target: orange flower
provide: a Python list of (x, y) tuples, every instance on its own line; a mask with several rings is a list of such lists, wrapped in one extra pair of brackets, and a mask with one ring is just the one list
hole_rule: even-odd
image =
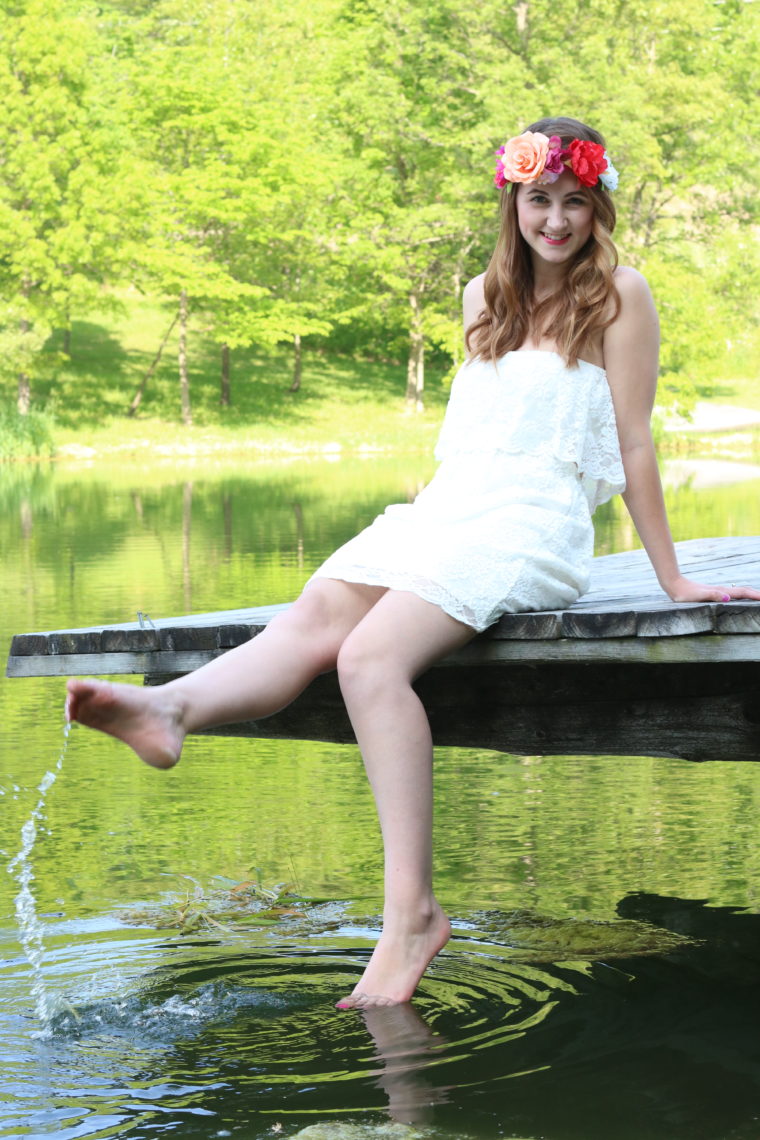
[(522, 134), (512, 138), (505, 144), (503, 153), (500, 157), (505, 179), (510, 182), (531, 182), (539, 178), (543, 172), (549, 148), (549, 139), (544, 133), (527, 131)]

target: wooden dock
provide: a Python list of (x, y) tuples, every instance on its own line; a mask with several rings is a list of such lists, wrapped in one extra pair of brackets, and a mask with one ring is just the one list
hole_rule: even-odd
[[(568, 610), (511, 615), (430, 670), (416, 686), (428, 710), (436, 744), (494, 749), (522, 754), (650, 755), (699, 760), (760, 760), (760, 603), (674, 604), (661, 591), (644, 552), (636, 551), (595, 558), (590, 591)], [(141, 674), (149, 685), (185, 673), (257, 635), (283, 606), (270, 606), (108, 626), (15, 635), (6, 668), (8, 677)], [(346, 742), (354, 740), (334, 675), (319, 677), (290, 708), (266, 720), (214, 729), (214, 734)], [(694, 540), (677, 544), (684, 573), (708, 583), (760, 586), (760, 536), (742, 538)]]

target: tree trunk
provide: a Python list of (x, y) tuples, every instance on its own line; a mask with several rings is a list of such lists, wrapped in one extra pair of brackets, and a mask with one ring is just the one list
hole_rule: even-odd
[[(20, 415), (28, 415), (31, 405), (31, 382), (28, 373), (21, 371), (18, 376), (17, 401), (17, 408)], [(23, 335), (29, 331), (29, 323), (24, 317), (19, 322), (20, 330)]]
[(127, 413), (129, 417), (134, 416), (141, 402), (148, 381), (154, 373), (157, 367), (169, 337), (179, 318), (179, 312), (173, 319), (162, 340), (150, 366), (143, 376), (133, 397)]
[(17, 406), (18, 412), (22, 415), (26, 415), (29, 413), (31, 404), (31, 390), (30, 379), (27, 373), (21, 372), (18, 377)]
[(180, 326), (179, 331), (178, 360), (180, 385), (182, 422), (187, 426), (192, 426), (192, 417), (189, 382), (187, 367), (187, 354), (186, 347), (188, 312), (187, 292), (183, 289), (180, 294), (179, 319)]
[(422, 315), (419, 294), (413, 291), (409, 297), (411, 310), (410, 333), (410, 343), (407, 370), (406, 405), (408, 410), (420, 412), (424, 409), (423, 397), (424, 383), (424, 339), (422, 325)]
[(300, 391), (302, 375), (302, 352), (301, 337), (299, 333), (295, 333), (293, 338), (294, 356), (294, 361), (293, 376), (289, 391), (293, 392)]
[(64, 329), (63, 338), (63, 351), (67, 357), (71, 358), (72, 336), (72, 330), (70, 322)]
[(230, 352), (229, 345), (225, 343), (221, 348), (221, 377), (220, 400), (220, 405), (226, 407), (230, 407)]

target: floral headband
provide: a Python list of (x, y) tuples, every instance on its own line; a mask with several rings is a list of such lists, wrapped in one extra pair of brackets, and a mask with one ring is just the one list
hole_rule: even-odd
[(610, 192), (617, 188), (619, 176), (603, 146), (587, 140), (574, 139), (564, 148), (561, 138), (555, 135), (549, 137), (539, 132), (527, 131), (510, 139), (496, 151), (496, 171), (494, 182), (499, 189), (509, 183), (527, 183), (552, 184), (567, 169), (571, 170), (583, 186), (594, 187), (599, 181)]

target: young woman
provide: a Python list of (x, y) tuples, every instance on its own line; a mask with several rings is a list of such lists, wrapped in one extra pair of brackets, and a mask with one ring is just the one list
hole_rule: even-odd
[(586, 589), (593, 544), (592, 510), (616, 492), (621, 492), (664, 591), (676, 602), (760, 599), (759, 590), (708, 586), (686, 579), (679, 570), (666, 516), (650, 428), (658, 365), (658, 321), (647, 283), (634, 269), (619, 267), (610, 235), (616, 219), (611, 195), (618, 180), (600, 134), (574, 119), (554, 118), (537, 122), (500, 148), (495, 182), (502, 187), (502, 227), (489, 268), (465, 287), (464, 318), (469, 358), (456, 377), (436, 453), (441, 462), (435, 477), (412, 504), (393, 506), (322, 565), (297, 601), (260, 635), (189, 675), (156, 689), (78, 680), (68, 682), (68, 717), (118, 737), (155, 767), (169, 767), (178, 761), (185, 736), (201, 728), (268, 716), (290, 703), (317, 674), (335, 669), (377, 803), (385, 854), (383, 932), (361, 979), (339, 1009), (408, 1001), (428, 964), (449, 938), (450, 924), (432, 888), (432, 744), (428, 721), (411, 683), (436, 660), (463, 645), (505, 612), (567, 607)]

